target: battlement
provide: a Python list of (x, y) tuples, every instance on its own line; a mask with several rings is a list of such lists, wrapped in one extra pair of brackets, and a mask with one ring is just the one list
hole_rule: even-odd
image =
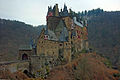
[[(70, 9), (68, 11), (67, 6), (64, 4), (64, 8), (59, 11), (58, 4), (54, 5), (53, 9), (52, 6), (48, 6), (48, 12), (47, 12), (47, 16), (46, 16), (47, 19), (46, 19), (48, 23), (48, 21), (50, 17), (53, 17), (53, 18), (64, 18), (64, 17), (71, 17), (71, 18), (76, 18), (77, 22), (81, 23), (82, 25), (87, 27), (87, 21), (85, 17), (82, 17), (82, 16), (81, 17), (79, 13), (75, 13), (74, 11), (72, 11), (72, 9)], [(51, 19), (50, 19), (51, 20)], [(52, 22), (52, 21), (51, 21)]]

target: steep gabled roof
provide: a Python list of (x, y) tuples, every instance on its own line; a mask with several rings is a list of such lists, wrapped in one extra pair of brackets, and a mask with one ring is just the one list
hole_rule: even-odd
[(77, 21), (76, 17), (73, 17), (73, 20), (75, 24), (81, 27), (83, 27), (83, 25), (79, 22)]
[(68, 33), (68, 31), (66, 27), (65, 22), (61, 19), (57, 27), (56, 28), (55, 33), (57, 37), (59, 40), (60, 41), (67, 41)]
[(50, 37), (47, 39), (52, 40), (58, 41), (58, 39), (53, 31), (49, 30), (48, 29), (48, 34), (46, 34)]
[(59, 41), (68, 41), (68, 31), (66, 27), (64, 27), (59, 38)]

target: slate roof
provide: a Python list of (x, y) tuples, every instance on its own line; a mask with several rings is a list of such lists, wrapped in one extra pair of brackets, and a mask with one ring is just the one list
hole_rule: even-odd
[(63, 20), (60, 20), (60, 21), (55, 30), (54, 31), (47, 29), (46, 28), (45, 35), (48, 35), (48, 40), (61, 41), (68, 41), (68, 31), (65, 24)]
[(75, 24), (81, 27), (83, 27), (83, 25), (79, 22), (77, 20), (75, 16), (73, 19), (73, 20)]
[(58, 41), (58, 39), (53, 31), (49, 30), (48, 29), (48, 34), (49, 38), (47, 39), (52, 40)]
[(24, 45), (20, 46), (19, 50), (32, 50), (32, 46), (30, 45)]
[(59, 38), (59, 41), (68, 41), (68, 31), (66, 27), (63, 27), (63, 29)]

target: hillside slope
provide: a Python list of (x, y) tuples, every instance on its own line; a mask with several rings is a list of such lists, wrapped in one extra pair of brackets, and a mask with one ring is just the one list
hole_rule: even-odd
[(89, 41), (90, 45), (96, 49), (97, 53), (101, 54), (101, 55), (105, 56), (111, 60), (114, 65), (120, 64), (119, 63), (120, 59), (119, 55), (120, 57), (120, 48), (119, 50), (120, 46), (120, 22), (119, 23), (120, 19), (120, 13), (119, 11), (117, 12), (105, 12), (97, 16), (94, 16), (90, 17), (89, 21), (88, 22), (88, 27)]
[(98, 55), (95, 54), (95, 53), (92, 53), (88, 54), (84, 54), (80, 55), (77, 59), (73, 60), (72, 62), (62, 66), (62, 65), (55, 68), (51, 70), (49, 76), (48, 74), (47, 80), (119, 80), (117, 79), (119, 78), (112, 75), (117, 74), (120, 72), (116, 70), (114, 70), (112, 69), (107, 67), (104, 63), (106, 62), (106, 59), (103, 58)]
[(30, 43), (31, 38), (36, 39), (39, 34), (40, 34), (40, 29), (41, 31), (42, 26), (36, 27), (34, 27), (30, 25), (26, 24), (22, 22), (16, 21), (7, 20), (3, 19), (0, 19), (0, 61), (16, 60), (18, 58), (16, 57), (18, 54), (18, 50), (20, 46), (25, 45), (29, 45)]

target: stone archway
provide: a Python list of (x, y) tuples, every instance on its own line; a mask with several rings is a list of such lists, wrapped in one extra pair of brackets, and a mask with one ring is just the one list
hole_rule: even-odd
[(28, 74), (28, 71), (26, 70), (24, 70), (23, 73)]
[(23, 73), (29, 77), (30, 77), (28, 70), (24, 70)]
[(35, 75), (31, 74), (28, 70), (25, 70), (22, 72), (30, 78), (35, 78)]
[(22, 56), (22, 60), (28, 60), (28, 55), (24, 53)]

